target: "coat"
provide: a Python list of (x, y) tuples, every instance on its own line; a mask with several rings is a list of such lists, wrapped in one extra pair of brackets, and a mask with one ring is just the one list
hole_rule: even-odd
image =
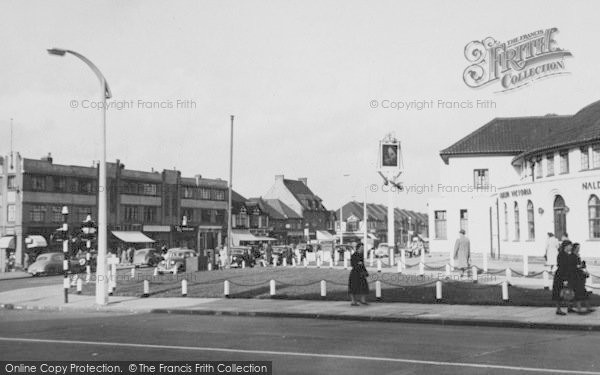
[(455, 267), (462, 269), (466, 269), (469, 267), (470, 259), (470, 240), (464, 235), (456, 240), (454, 250), (454, 259), (458, 261)]
[(560, 245), (559, 241), (556, 237), (552, 236), (547, 239), (546, 244), (545, 254), (546, 260), (546, 265), (552, 266), (556, 266), (557, 264), (558, 249)]
[(560, 291), (563, 287), (563, 284), (566, 283), (568, 287), (573, 289), (575, 292), (577, 277), (577, 265), (578, 257), (573, 254), (568, 254), (564, 251), (560, 251), (557, 257), (557, 268), (554, 275), (552, 293), (552, 300), (556, 301), (560, 301)]
[(352, 269), (350, 273), (349, 278), (348, 286), (349, 294), (360, 295), (365, 295), (369, 293), (369, 287), (367, 282), (366, 277), (368, 277), (368, 273), (364, 264), (364, 260), (363, 256), (362, 251), (357, 251), (352, 254), (351, 259), (351, 263)]

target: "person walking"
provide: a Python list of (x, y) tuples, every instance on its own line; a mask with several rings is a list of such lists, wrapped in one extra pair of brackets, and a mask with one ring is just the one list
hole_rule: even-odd
[(558, 240), (552, 232), (548, 232), (548, 237), (546, 242), (545, 251), (545, 255), (546, 265), (550, 267), (550, 272), (552, 272), (554, 268), (557, 264), (558, 251), (560, 244)]
[(359, 303), (367, 306), (366, 297), (369, 292), (369, 288), (367, 280), (368, 273), (364, 263), (362, 244), (358, 244), (354, 252), (351, 256), (351, 266), (352, 268), (350, 272), (348, 286), (349, 294), (351, 298), (351, 306), (359, 306)]
[(461, 270), (461, 278), (464, 274), (465, 270), (468, 272), (470, 261), (470, 242), (469, 238), (465, 235), (466, 231), (462, 229), (459, 231), (460, 237), (455, 241), (454, 254), (454, 258), (457, 262), (456, 267)]
[(566, 239), (560, 246), (557, 258), (557, 267), (554, 275), (552, 293), (552, 299), (556, 304), (556, 315), (567, 315), (561, 308), (561, 305), (563, 300), (563, 296), (561, 296), (561, 290), (565, 288), (569, 288), (573, 289), (576, 279), (577, 262), (576, 257), (572, 256), (572, 242)]
[[(586, 265), (586, 262), (581, 259), (580, 254), (580, 243), (574, 243), (573, 246), (572, 255), (575, 259), (576, 264), (575, 279), (573, 288), (574, 292), (574, 298), (576, 305), (576, 312), (580, 314), (587, 314), (596, 310), (590, 307), (589, 300), (589, 293), (585, 286), (586, 280), (589, 276)], [(582, 309), (582, 302), (586, 308), (585, 312)], [(568, 312), (573, 312), (573, 309), (569, 309)]]

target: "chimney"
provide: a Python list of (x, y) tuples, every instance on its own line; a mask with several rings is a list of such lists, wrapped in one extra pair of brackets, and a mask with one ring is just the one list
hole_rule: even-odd
[(199, 186), (200, 184), (200, 180), (202, 179), (202, 175), (198, 174), (195, 175), (196, 186)]
[(301, 177), (297, 179), (304, 184), (305, 186), (309, 186), (307, 184), (307, 178), (305, 177)]
[(48, 155), (41, 158), (42, 161), (46, 161), (51, 164), (52, 164), (53, 160), (53, 159), (50, 152), (47, 154)]
[(284, 178), (284, 175), (275, 175), (275, 180), (276, 182), (279, 181), (283, 182)]

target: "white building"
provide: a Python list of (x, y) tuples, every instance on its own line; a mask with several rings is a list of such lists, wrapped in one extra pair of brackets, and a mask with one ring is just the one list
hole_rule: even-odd
[(439, 153), (442, 159), (441, 185), (436, 186), (440, 196), (430, 200), (428, 207), (431, 250), (439, 252), (451, 252), (460, 229), (465, 229), (471, 241), (472, 251), (478, 253), (486, 252), (493, 256), (510, 256), (526, 254), (534, 256), (543, 256), (548, 232), (554, 233), (559, 239), (567, 232), (571, 241), (580, 243), (582, 258), (600, 257), (600, 101), (587, 106), (571, 117), (551, 115), (532, 117), (496, 118)]

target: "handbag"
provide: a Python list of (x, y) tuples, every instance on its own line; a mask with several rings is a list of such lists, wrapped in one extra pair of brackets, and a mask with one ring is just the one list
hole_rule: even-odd
[(571, 301), (574, 299), (575, 295), (574, 290), (567, 285), (563, 284), (563, 286), (560, 290), (559, 295), (561, 299), (562, 300), (567, 301)]

